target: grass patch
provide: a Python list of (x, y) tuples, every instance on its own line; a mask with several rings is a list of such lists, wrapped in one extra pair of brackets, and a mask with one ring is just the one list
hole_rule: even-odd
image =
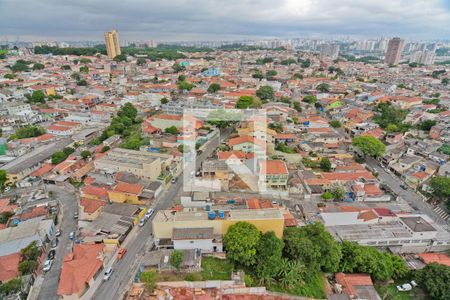
[(406, 292), (402, 292), (398, 291), (395, 284), (393, 285), (382, 285), (376, 284), (375, 287), (378, 293), (382, 299), (387, 300), (423, 300), (427, 299), (427, 298), (424, 292), (419, 288), (415, 287), (412, 291)]
[(293, 288), (287, 289), (279, 285), (273, 285), (266, 287), (271, 291), (290, 294), (301, 296), (309, 297), (319, 299), (326, 299), (327, 297), (325, 290), (325, 281), (323, 273), (318, 272), (312, 274), (306, 279), (304, 284), (294, 286)]
[(227, 260), (210, 257), (203, 257), (202, 262), (202, 269), (204, 269), (200, 273), (204, 281), (205, 280), (231, 280), (231, 273), (234, 267)]

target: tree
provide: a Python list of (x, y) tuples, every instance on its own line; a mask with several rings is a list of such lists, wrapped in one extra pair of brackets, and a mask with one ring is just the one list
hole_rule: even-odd
[(144, 58), (140, 58), (142, 57), (138, 58), (137, 57), (136, 64), (139, 66), (141, 66), (145, 64), (146, 63), (146, 59)]
[(433, 191), (433, 194), (436, 198), (441, 199), (450, 199), (450, 177), (442, 176), (437, 176), (432, 178), (430, 182), (430, 186)]
[(91, 152), (87, 150), (85, 150), (80, 153), (82, 154), (80, 154), (83, 159), (86, 159), (90, 157), (91, 156)]
[[(310, 59), (305, 59), (307, 60), (301, 61), (301, 67), (304, 68), (308, 68), (311, 66), (311, 62)], [(300, 60), (299, 61), (300, 63)]]
[(79, 69), (80, 72), (83, 73), (89, 73), (89, 68), (86, 66), (81, 66)]
[(165, 133), (173, 135), (177, 135), (179, 132), (178, 128), (175, 126), (171, 126), (164, 129)]
[(86, 64), (93, 62), (90, 60), (92, 59), (86, 58), (81, 58), (79, 61), (79, 63)]
[(340, 201), (344, 200), (345, 195), (345, 191), (343, 187), (339, 185), (336, 185), (332, 187), (331, 192), (333, 194), (333, 198), (338, 201)]
[(179, 63), (175, 63), (172, 65), (172, 69), (173, 69), (175, 73), (178, 73), (185, 70), (186, 69), (185, 67), (180, 65)]
[(386, 148), (384, 144), (379, 140), (372, 136), (356, 136), (358, 137), (354, 137), (352, 141), (352, 145), (356, 147), (364, 156), (367, 156), (378, 157), (384, 154)]
[(17, 139), (29, 138), (33, 137), (37, 137), (44, 134), (46, 132), (45, 129), (39, 126), (35, 126), (27, 125), (16, 130), (14, 134), (10, 136), (10, 140)]
[(341, 126), (341, 124), (339, 120), (332, 120), (331, 119), (330, 124), (333, 128), (340, 128)]
[(18, 268), (21, 274), (23, 275), (30, 274), (35, 270), (37, 263), (36, 261), (29, 260), (25, 260), (20, 263), (19, 264)]
[(75, 149), (71, 147), (65, 147), (64, 149), (63, 147), (63, 151), (62, 149), (63, 153), (64, 153), (68, 156), (74, 153), (75, 151)]
[(131, 103), (127, 102), (121, 107), (118, 113), (118, 116), (122, 119), (120, 120), (124, 120), (125, 117), (130, 119), (132, 121), (136, 119), (138, 112), (136, 108)]
[(29, 71), (29, 68), (27, 64), (17, 61), (10, 69), (14, 72), (25, 72)]
[(416, 280), (420, 287), (424, 288), (428, 294), (432, 299), (439, 300), (446, 300), (450, 299), (450, 267), (445, 265), (435, 263), (431, 263), (421, 270), (417, 270), (415, 276)]
[(434, 120), (425, 120), (420, 123), (419, 123), (418, 127), (422, 130), (428, 132), (429, 132), (431, 128), (437, 124), (438, 123)]
[(328, 201), (326, 200), (330, 200), (334, 197), (332, 193), (327, 191), (328, 192), (324, 192), (321, 196), (323, 200)]
[(251, 96), (240, 96), (236, 104), (236, 108), (241, 109), (253, 108), (257, 108), (261, 106), (261, 102), (253, 97)]
[(71, 78), (77, 81), (78, 81), (82, 78), (81, 77), (79, 72), (74, 72), (71, 74)]
[(301, 261), (297, 260), (292, 261), (285, 258), (283, 258), (279, 267), (280, 271), (279, 272), (280, 279), (279, 281), (282, 286), (286, 288), (291, 288), (301, 283), (306, 278), (307, 269)]
[(309, 224), (300, 228), (292, 227), (285, 229), (283, 239), (285, 243), (284, 252), (286, 256), (292, 260), (300, 260), (308, 269), (315, 270), (320, 270), (327, 272), (336, 272), (338, 269), (340, 260), (342, 255), (340, 245), (335, 241), (333, 237), (325, 228), (321, 223), (316, 223), (312, 224)]
[(178, 77), (178, 82), (181, 82), (186, 80), (186, 76), (182, 74), (181, 73)]
[(5, 190), (7, 181), (8, 181), (7, 173), (6, 170), (4, 170), (0, 169), (0, 191), (3, 192)]
[(67, 157), (67, 156), (64, 152), (60, 151), (58, 151), (52, 154), (51, 159), (52, 164), (56, 165), (64, 161)]
[(323, 171), (327, 172), (330, 172), (331, 170), (331, 165), (332, 167), (330, 160), (326, 157), (325, 157), (321, 159), (320, 163), (320, 167)]
[(221, 88), (220, 84), (216, 83), (211, 83), (207, 90), (208, 93), (215, 93), (221, 89)]
[(389, 103), (380, 103), (375, 107), (375, 111), (379, 113), (373, 118), (376, 123), (380, 125), (381, 128), (385, 129), (391, 124), (397, 125), (397, 131), (406, 132), (410, 127), (410, 125), (403, 123), (408, 113), (408, 111), (392, 105)]
[(282, 256), (282, 252), (284, 245), (283, 241), (277, 237), (273, 231), (262, 234), (256, 248), (256, 255), (257, 259), (256, 274), (259, 279), (261, 284), (270, 284), (279, 273), (279, 267), (281, 262)]
[(252, 74), (252, 78), (259, 79), (263, 79), (264, 77), (264, 76), (260, 70), (257, 70)]
[(43, 64), (39, 63), (35, 63), (32, 68), (32, 70), (41, 70), (45, 68), (45, 66)]
[(303, 102), (310, 103), (308, 104), (313, 104), (317, 102), (317, 98), (314, 96), (308, 95), (303, 98)]
[(180, 271), (180, 269), (183, 263), (184, 259), (184, 252), (179, 250), (174, 250), (170, 255), (169, 260), (169, 264), (173, 267), (178, 271)]
[(29, 260), (36, 261), (40, 254), (40, 250), (38, 246), (36, 241), (33, 241), (27, 246), (26, 247), (21, 249), (21, 254), (23, 259), (25, 260)]
[(326, 83), (320, 83), (317, 87), (316, 85), (316, 90), (318, 90), (320, 92), (325, 93), (329, 93), (331, 89), (330, 85)]
[(269, 80), (273, 80), (276, 75), (277, 75), (277, 71), (273, 70), (268, 70), (266, 73), (266, 78)]
[(83, 79), (82, 79), (78, 81), (77, 82), (77, 86), (87, 86), (87, 81)]
[(0, 293), (4, 295), (7, 295), (14, 294), (20, 291), (20, 290), (22, 286), (22, 282), (21, 278), (16, 278), (14, 279), (13, 279), (1, 284), (0, 287)]
[(120, 62), (128, 60), (127, 59), (125, 54), (120, 54), (116, 56), (112, 59), (116, 62)]
[(8, 73), (3, 76), (5, 79), (11, 79), (11, 80), (15, 78), (16, 76), (16, 75), (12, 73)]
[(235, 264), (239, 264), (245, 266), (250, 266), (256, 263), (256, 259), (257, 247), (260, 237), (260, 232), (254, 225), (247, 222), (239, 222), (229, 227), (229, 228), (223, 239), (224, 245), (226, 249), (227, 253), (227, 258)]
[(156, 271), (152, 270), (150, 271), (146, 271), (141, 273), (140, 277), (140, 281), (143, 282), (149, 294), (150, 293), (151, 294), (156, 286), (157, 276)]
[(194, 85), (192, 83), (185, 81), (180, 81), (182, 82), (178, 82), (178, 89), (182, 91), (189, 91), (193, 89)]
[(261, 100), (266, 101), (270, 101), (274, 100), (274, 91), (272, 87), (267, 85), (265, 86), (261, 86), (256, 92), (256, 96), (260, 98)]
[(33, 103), (45, 103), (45, 94), (40, 90), (36, 90), (32, 93), (30, 101)]
[(71, 66), (69, 65), (62, 65), (61, 68), (63, 70), (71, 70)]
[(294, 108), (297, 112), (302, 112), (301, 104), (299, 102), (295, 101), (293, 102)]
[(441, 82), (444, 86), (446, 86), (450, 83), (450, 79), (447, 77), (446, 77), (442, 79)]
[(110, 148), (109, 146), (104, 146), (100, 151), (100, 153), (103, 153), (111, 149)]

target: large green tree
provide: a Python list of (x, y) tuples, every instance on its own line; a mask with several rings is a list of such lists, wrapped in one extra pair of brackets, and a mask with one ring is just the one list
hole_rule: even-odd
[(313, 223), (299, 228), (295, 227), (286, 229), (283, 238), (285, 243), (284, 252), (291, 260), (298, 260), (305, 264), (309, 268), (317, 270), (318, 269), (327, 272), (336, 272), (342, 255), (340, 245), (336, 242), (331, 234), (325, 230), (325, 227), (320, 223)]
[(118, 113), (118, 116), (122, 118), (122, 117), (126, 117), (133, 121), (136, 119), (138, 111), (137, 110), (131, 103), (127, 102), (121, 107)]
[(435, 263), (431, 263), (424, 268), (420, 270), (416, 271), (415, 277), (418, 284), (423, 288), (424, 288), (430, 297), (435, 300), (446, 300), (450, 299), (450, 267), (445, 265)]
[(211, 83), (208, 88), (207, 91), (209, 93), (215, 93), (220, 90), (221, 87), (220, 84), (216, 83)]
[(303, 102), (306, 102), (310, 104), (313, 104), (317, 102), (317, 98), (316, 97), (311, 95), (308, 95), (303, 98)]
[(229, 227), (229, 228), (225, 235), (223, 240), (225, 248), (227, 252), (227, 258), (235, 264), (240, 265), (246, 266), (250, 266), (256, 263), (257, 246), (260, 239), (260, 232), (254, 225), (247, 222), (239, 222)]
[(356, 136), (358, 137), (354, 137), (352, 141), (352, 145), (358, 149), (363, 155), (367, 156), (378, 157), (384, 154), (385, 152), (386, 146), (379, 140), (372, 136)]
[(240, 96), (236, 104), (236, 108), (240, 109), (255, 108), (259, 108), (261, 105), (261, 101), (251, 96)]
[(180, 250), (174, 250), (170, 255), (169, 260), (169, 264), (173, 267), (178, 271), (179, 271), (183, 263), (184, 257), (184, 252)]
[(30, 99), (30, 102), (35, 103), (45, 103), (45, 95), (41, 90), (37, 90), (33, 92)]
[(266, 101), (270, 101), (274, 100), (274, 91), (272, 87), (267, 85), (265, 86), (261, 86), (256, 92), (256, 96), (260, 98), (261, 100)]
[(431, 179), (430, 183), (430, 187), (432, 188), (434, 196), (440, 199), (450, 199), (450, 177), (444, 176), (436, 176)]
[(8, 181), (7, 174), (6, 170), (4, 170), (0, 169), (0, 191), (3, 192), (5, 190), (7, 181)]

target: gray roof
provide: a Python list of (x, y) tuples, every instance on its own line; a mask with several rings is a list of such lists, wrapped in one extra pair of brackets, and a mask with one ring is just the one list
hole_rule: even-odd
[(416, 216), (412, 217), (402, 217), (400, 218), (411, 230), (415, 232), (419, 232), (436, 231), (434, 227), (421, 217), (419, 216)]
[(172, 239), (175, 240), (186, 240), (205, 239), (213, 239), (214, 235), (214, 231), (212, 227), (206, 227), (204, 228), (173, 228), (173, 232)]

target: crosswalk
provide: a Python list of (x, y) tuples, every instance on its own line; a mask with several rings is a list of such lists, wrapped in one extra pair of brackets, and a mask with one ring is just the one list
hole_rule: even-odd
[(450, 217), (450, 215), (441, 208), (442, 207), (437, 206), (432, 210), (444, 220), (448, 220)]

